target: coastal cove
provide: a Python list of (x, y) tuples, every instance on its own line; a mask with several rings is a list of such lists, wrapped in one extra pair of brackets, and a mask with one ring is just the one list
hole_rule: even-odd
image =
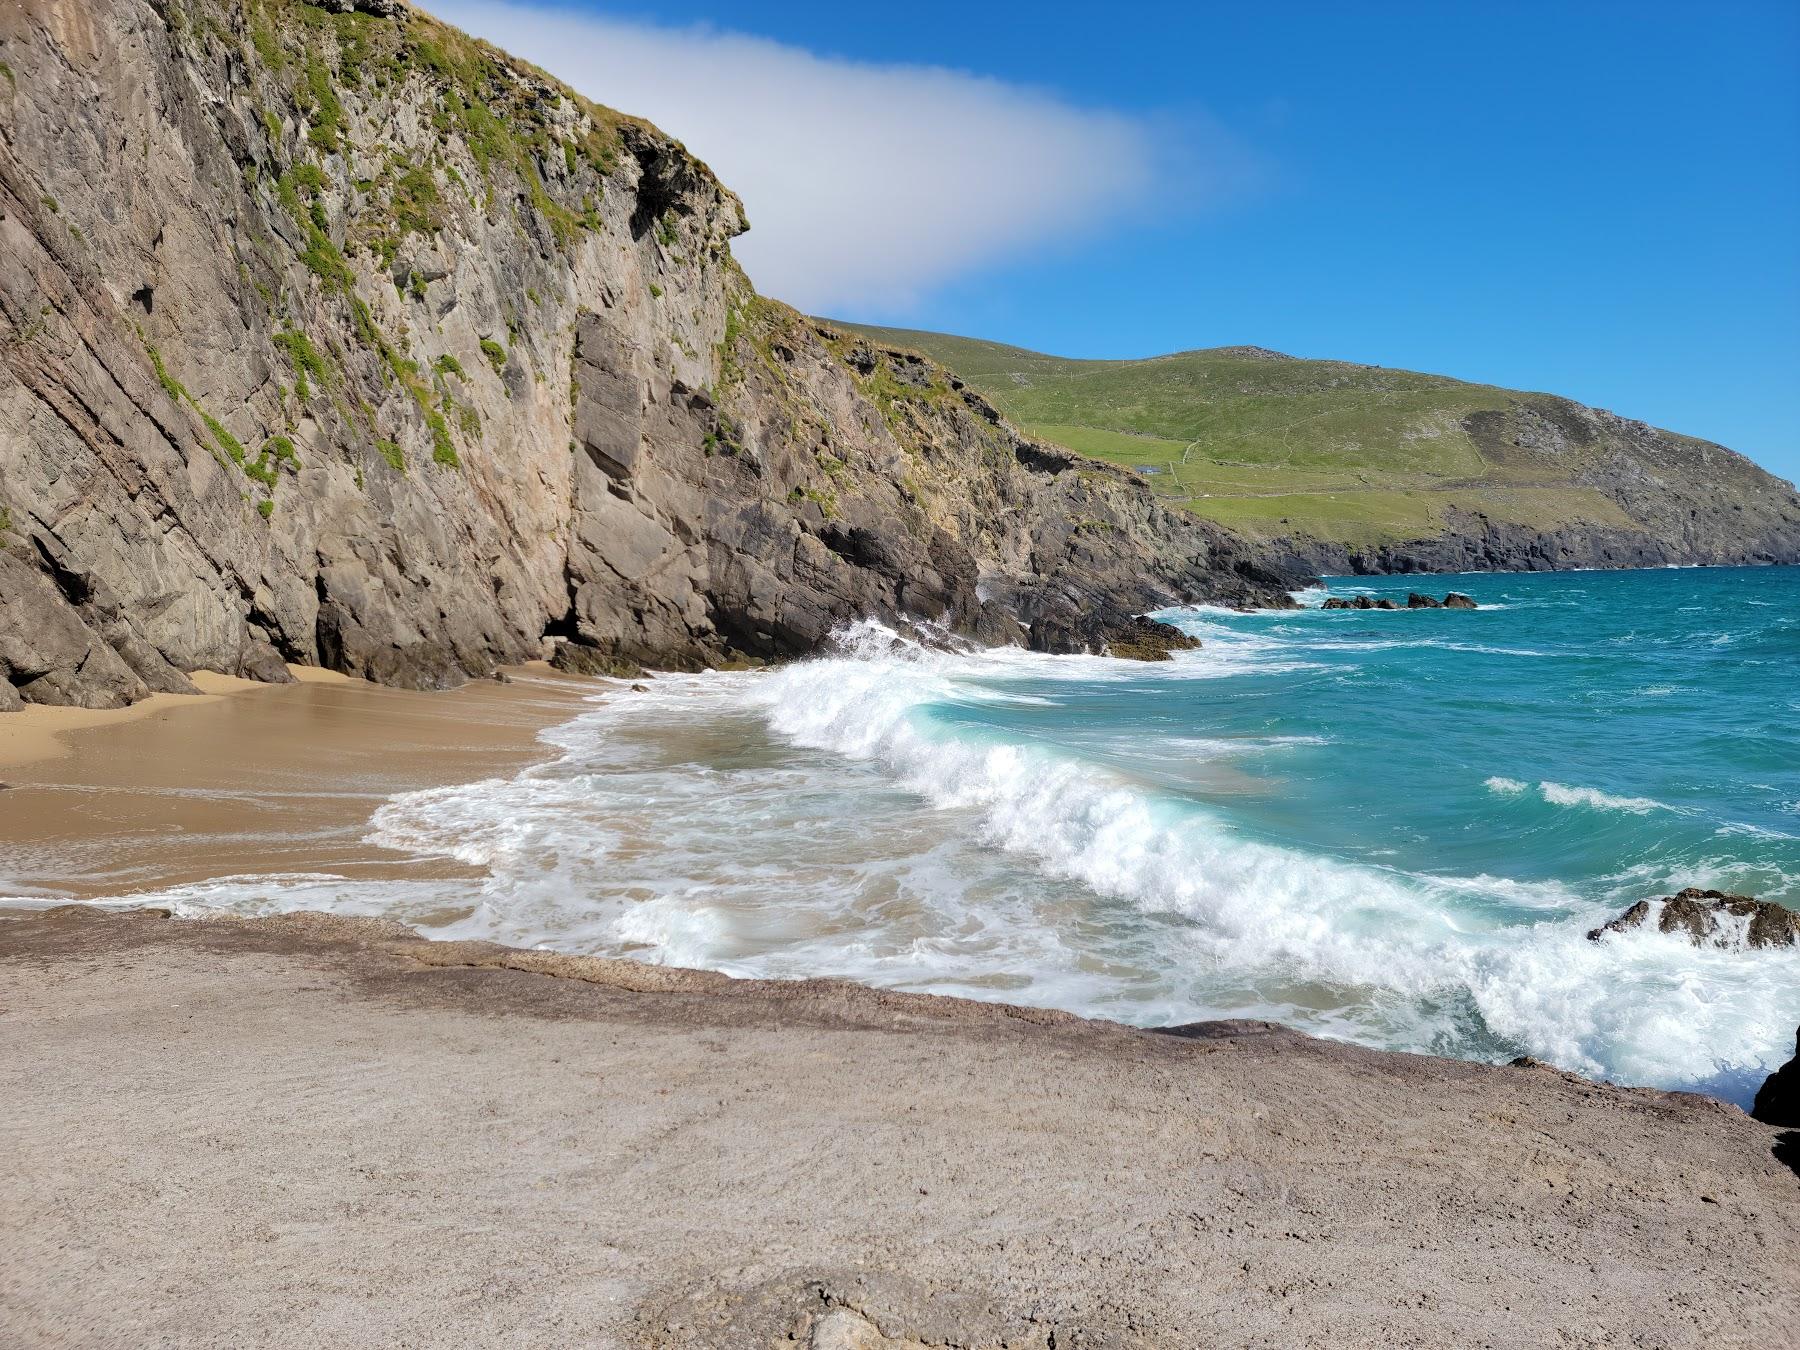
[(736, 6), (673, 0), (24, 0), (0, 7), (0, 1325), (0, 1348), (603, 1347), (607, 1350), (1370, 1350), (1791, 1347), (1800, 1321), (1800, 425), (1796, 81), (1800, 12), (1786, 7), (1375, 6), (1126, 8), (1121, 42), (1033, 7)]
[[(404, 772), (365, 719), (361, 752), (335, 781), (315, 757), (302, 794), (282, 749), (309, 740), (293, 726), (213, 781), (114, 783), (80, 755), (9, 772), (17, 821), (83, 812), (81, 846), (45, 828), (0, 848), (0, 893), (38, 907), (72, 897), (207, 916), (313, 910), (403, 920), (433, 938), (471, 938), (764, 977), (842, 976), (868, 985), (1055, 1008), (1149, 1027), (1223, 1016), (1265, 1018), (1339, 1040), (1495, 1062), (1527, 1054), (1594, 1078), (1705, 1091), (1741, 1104), (1791, 1052), (1800, 952), (1703, 949), (1658, 932), (1585, 936), (1633, 903), (1697, 885), (1800, 901), (1800, 749), (1788, 676), (1800, 655), (1800, 573), (1761, 569), (1434, 577), (1478, 598), (1480, 611), (1322, 611), (1326, 596), (1406, 596), (1416, 578), (1333, 578), (1292, 612), (1168, 611), (1205, 645), (1163, 664), (922, 647), (875, 624), (856, 625), (823, 657), (763, 672), (657, 676), (641, 688), (543, 673), (436, 696), (342, 686), (336, 698), (389, 700), (426, 714), (413, 745), (481, 743), (499, 709), (514, 722), (505, 756)], [(258, 744), (256, 718), (318, 692), (267, 690), (223, 702), (240, 721), (231, 743)], [(143, 804), (180, 800), (192, 816), (177, 834), (144, 829)], [(155, 721), (102, 733), (121, 747), (157, 732)], [(328, 802), (329, 828), (286, 832)], [(219, 706), (179, 713), (199, 733)]]

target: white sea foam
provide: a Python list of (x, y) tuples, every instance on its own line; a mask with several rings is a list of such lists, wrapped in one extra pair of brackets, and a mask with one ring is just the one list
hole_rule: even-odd
[(1651, 798), (1620, 796), (1585, 787), (1573, 787), (1545, 780), (1538, 785), (1544, 800), (1552, 805), (1585, 807), (1598, 810), (1619, 811), (1640, 814), (1673, 809)]
[(1285, 736), (1251, 736), (1214, 738), (1181, 736), (1166, 738), (1162, 744), (1186, 754), (1204, 758), (1228, 758), (1296, 747), (1325, 745), (1330, 743), (1329, 738), (1309, 735), (1289, 735)]
[[(1493, 927), (1471, 908), (1445, 902), (1468, 882), (1443, 884), (1245, 841), (1203, 810), (1146, 795), (1108, 774), (1034, 745), (950, 736), (914, 715), (950, 673), (931, 657), (890, 657), (880, 662), (822, 662), (790, 667), (751, 693), (780, 738), (875, 765), (941, 810), (963, 813), (988, 845), (1029, 858), (1043, 871), (1150, 913), (1180, 915), (1190, 961), (1204, 957), (1214, 968), (1319, 984), (1359, 986), (1415, 1002), (1437, 1000), (1459, 988), (1472, 998), (1491, 1031), (1569, 1064), (1666, 1080), (1673, 1066), (1661, 1044), (1637, 1036), (1634, 1009), (1660, 985), (1686, 1008), (1692, 959), (1677, 943), (1651, 941), (1603, 951), (1583, 937), (1597, 913), (1553, 892), (1534, 897), (1552, 917), (1528, 926)], [(1439, 1027), (1387, 1004), (1376, 1016), (1391, 1034), (1428, 1043)], [(1699, 1073), (1734, 1049), (1729, 1037), (1692, 1040), (1687, 1070)], [(1574, 790), (1583, 804), (1636, 810), (1636, 800)], [(1782, 1015), (1752, 998), (1753, 1019)], [(1786, 967), (1768, 981), (1771, 990), (1794, 976)], [(1637, 968), (1621, 979), (1620, 960)], [(1735, 1049), (1761, 1044), (1753, 1035)]]
[[(1540, 798), (1551, 805), (1623, 812), (1642, 815), (1655, 811), (1667, 811), (1675, 809), (1651, 798), (1618, 796), (1591, 788), (1567, 785), (1545, 780), (1536, 785)], [(1531, 784), (1503, 776), (1491, 776), (1484, 781), (1484, 786), (1492, 792), (1502, 795), (1517, 796), (1530, 790)]]
[(1750, 823), (1730, 822), (1715, 830), (1715, 835), (1727, 837), (1735, 836), (1766, 840), (1789, 841), (1800, 839), (1797, 835)]

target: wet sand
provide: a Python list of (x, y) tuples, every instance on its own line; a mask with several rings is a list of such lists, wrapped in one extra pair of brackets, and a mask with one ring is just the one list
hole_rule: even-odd
[(0, 916), (0, 1341), (7, 1346), (615, 1346), (871, 1350), (1187, 1350), (1192, 1347), (1787, 1347), (1800, 1320), (1800, 1131), (1785, 1135), (1707, 1098), (1601, 1086), (1539, 1067), (1500, 1067), (1359, 1049), (1256, 1024), (1215, 1022), (1174, 1037), (1048, 1012), (813, 981), (767, 982), (471, 943), (424, 943), (396, 925), (312, 915), (184, 921), (74, 907)]
[(451, 692), (424, 693), (386, 688), (322, 671), (295, 668), (301, 683), (275, 687), (200, 672), (201, 697), (164, 695), (116, 712), (33, 707), (0, 719), (0, 895), (76, 899), (121, 894), (243, 873), (330, 872), (359, 877), (469, 875), (452, 860), (421, 860), (362, 842), (369, 816), (392, 793), (507, 774), (554, 752), (536, 738), (542, 729), (573, 717), (605, 683), (573, 678), (538, 663), (510, 671), (512, 682), (478, 681)]

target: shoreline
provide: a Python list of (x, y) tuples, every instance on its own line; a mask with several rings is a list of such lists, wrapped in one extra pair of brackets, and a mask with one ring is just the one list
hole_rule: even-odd
[(0, 717), (0, 802), (7, 819), (0, 845), (0, 893), (31, 901), (114, 897), (241, 874), (309, 873), (434, 878), (475, 873), (452, 859), (418, 857), (364, 841), (371, 813), (395, 794), (514, 773), (556, 754), (539, 733), (578, 714), (613, 685), (533, 665), (511, 668), (508, 682), (474, 681), (451, 691), (421, 692), (387, 688), (327, 671), (297, 668), (295, 684), (271, 685), (200, 672), (201, 695), (159, 695), (119, 710), (32, 708)]
[(316, 915), (183, 921), (75, 906), (0, 914), (8, 1009), (0, 1021), (0, 1125), (25, 1147), (0, 1185), (0, 1260), (12, 1290), (0, 1313), (9, 1340), (274, 1345), (387, 1341), (680, 1347), (1102, 1344), (1134, 1350), (1189, 1344), (1610, 1344), (1637, 1336), (1669, 1347), (1779, 1342), (1800, 1316), (1800, 1196), (1791, 1135), (1694, 1095), (1607, 1087), (1541, 1067), (1501, 1067), (1353, 1047), (1258, 1023), (1208, 1023), (1165, 1035), (1060, 1013), (816, 980), (772, 981), (419, 937), (396, 923)]
[[(323, 667), (286, 663), (294, 684), (275, 684), (203, 670), (186, 672), (199, 694), (154, 693), (117, 709), (94, 709), (71, 706), (32, 703), (0, 716), (0, 770), (11, 770), (73, 753), (69, 737), (126, 725), (144, 718), (205, 707), (222, 699), (244, 695), (292, 690), (295, 685), (334, 685), (354, 687), (386, 688)], [(535, 662), (503, 669), (508, 676), (521, 672), (539, 674), (551, 670), (547, 662)], [(456, 694), (461, 689), (437, 692)]]

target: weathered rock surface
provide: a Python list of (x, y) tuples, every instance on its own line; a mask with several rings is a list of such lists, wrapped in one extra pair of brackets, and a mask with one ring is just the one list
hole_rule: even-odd
[(1767, 1124), (1788, 1128), (1800, 1128), (1800, 1031), (1796, 1031), (1796, 1055), (1767, 1078), (1756, 1094), (1751, 1111), (1753, 1117)]
[(563, 643), (576, 666), (698, 665), (807, 652), (846, 618), (923, 618), (980, 641), (1099, 651), (1142, 610), (1181, 600), (1280, 606), (1294, 579), (1216, 528), (1162, 506), (1134, 475), (1025, 441), (984, 401), (929, 362), (821, 328), (755, 295), (728, 252), (745, 223), (738, 201), (678, 144), (391, 0), (22, 2), (0, 10), (9, 77), (0, 84), (0, 677), (26, 700), (112, 706), (185, 682), (196, 667), (273, 680), (297, 660), (408, 687), (443, 687)]
[(1609, 933), (1620, 933), (1642, 928), (1653, 920), (1660, 933), (1685, 935), (1696, 945), (1760, 948), (1792, 946), (1800, 941), (1800, 915), (1777, 903), (1719, 891), (1689, 888), (1659, 901), (1639, 901), (1614, 920), (1588, 933), (1589, 940), (1599, 940)]
[(1771, 1129), (1702, 1096), (1600, 1085), (1566, 1073), (1384, 1053), (1258, 1023), (1201, 1023), (1164, 1036), (1055, 1012), (811, 980), (745, 981), (710, 972), (415, 937), (395, 923), (312, 915), (185, 922), (86, 907), (0, 915), (0, 973), (9, 997), (0, 1088), (17, 1154), (0, 1174), (0, 1249), (8, 1257), (0, 1345), (656, 1347), (671, 1350), (876, 1346), (909, 1350), (1187, 1350), (1191, 1347), (1788, 1347), (1800, 1318), (1800, 1190)]
[(1690, 440), (1596, 410), (1579, 410), (1626, 441), (1602, 468), (1585, 476), (1582, 484), (1599, 490), (1643, 524), (1636, 530), (1589, 525), (1552, 528), (1530, 527), (1459, 509), (1446, 510), (1443, 530), (1433, 537), (1360, 549), (1314, 538), (1286, 538), (1275, 545), (1291, 569), (1317, 574), (1352, 575), (1641, 568), (1681, 565), (1736, 566), (1790, 564), (1800, 561), (1800, 503), (1791, 487), (1723, 446)]
[(1104, 653), (1118, 658), (1155, 662), (1171, 660), (1174, 652), (1198, 649), (1202, 646), (1201, 640), (1168, 623), (1140, 616), (1130, 626), (1123, 628), (1109, 639)]

